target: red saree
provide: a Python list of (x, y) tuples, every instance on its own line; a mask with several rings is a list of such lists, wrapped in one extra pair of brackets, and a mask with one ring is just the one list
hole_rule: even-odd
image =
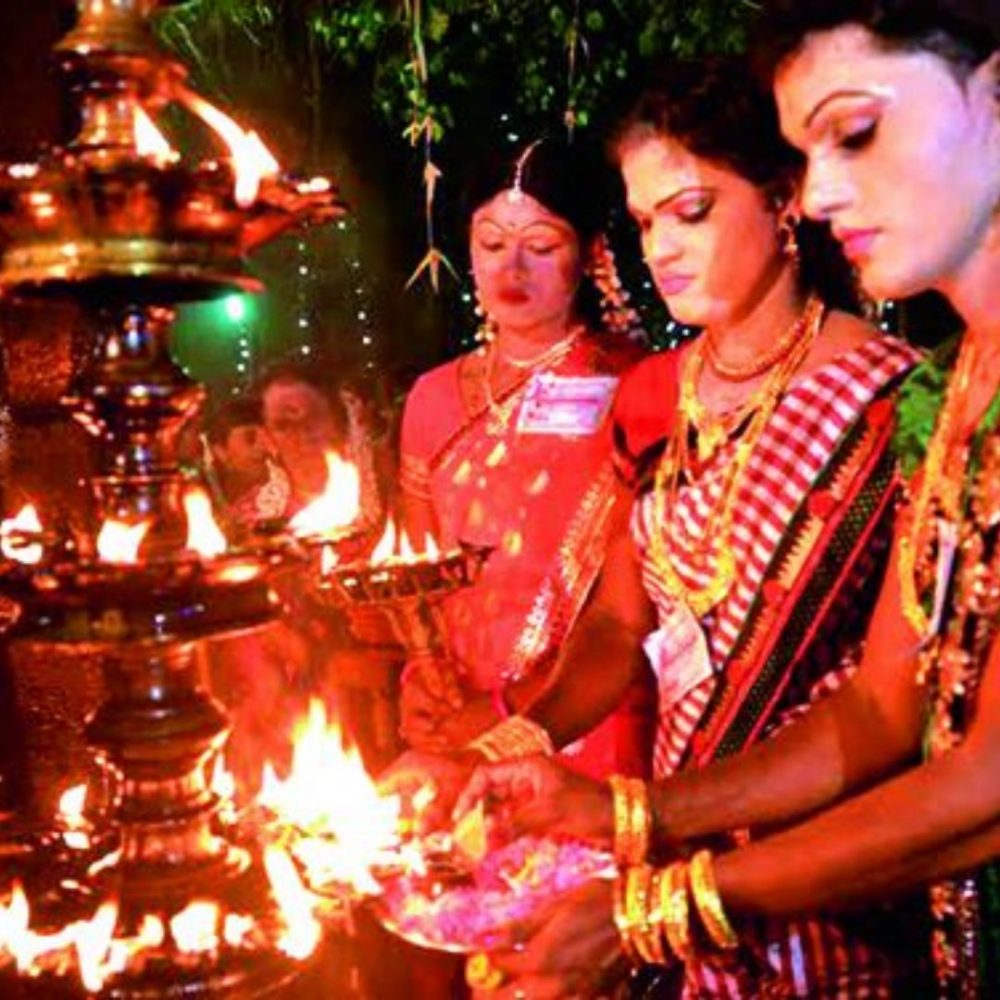
[[(548, 670), (583, 606), (597, 576), (624, 492), (614, 473), (611, 456), (610, 409), (618, 375), (636, 358), (633, 348), (613, 346), (596, 337), (586, 337), (558, 364), (514, 387), (492, 410), (468, 414), (459, 388), (460, 359), (433, 370), (417, 382), (407, 402), (402, 429), (402, 487), (408, 495), (431, 501), (446, 545), (461, 540), (495, 547), (478, 586), (453, 596), (445, 607), (449, 652), (471, 688), (483, 691)], [(616, 772), (642, 773), (648, 766), (641, 712), (634, 698), (567, 752), (575, 766), (597, 777)], [(565, 434), (538, 430), (529, 420), (538, 379), (553, 375), (565, 385), (606, 388), (606, 402), (594, 425)]]

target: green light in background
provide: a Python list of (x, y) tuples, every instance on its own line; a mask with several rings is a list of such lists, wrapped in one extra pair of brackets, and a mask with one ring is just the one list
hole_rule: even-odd
[(246, 317), (247, 313), (247, 304), (244, 296), (236, 294), (227, 296), (224, 300), (224, 306), (227, 317), (233, 322), (236, 323), (243, 321)]

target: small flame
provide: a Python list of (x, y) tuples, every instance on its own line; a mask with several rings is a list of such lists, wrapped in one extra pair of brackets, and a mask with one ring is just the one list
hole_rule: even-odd
[(314, 951), (321, 938), (321, 927), (313, 912), (314, 898), (303, 885), (291, 857), (281, 847), (270, 845), (265, 848), (264, 863), (274, 896), (282, 913), (286, 928), (278, 942), (278, 947), (290, 957), (301, 960), (308, 958)]
[(433, 536), (427, 532), (424, 542), (424, 555), (427, 559), (432, 561), (437, 559), (441, 556), (441, 551)]
[(322, 547), (320, 564), (321, 576), (326, 577), (334, 571), (340, 562), (337, 552), (333, 546), (327, 545)]
[(335, 883), (354, 886), (360, 892), (373, 893), (379, 890), (372, 876), (372, 868), (399, 844), (401, 805), (399, 797), (382, 795), (366, 771), (356, 747), (346, 745), (338, 722), (328, 720), (324, 703), (313, 698), (307, 718), (293, 730), (293, 765), (287, 780), (279, 779), (270, 765), (265, 766), (258, 802), (303, 835), (293, 848), (297, 858), (306, 866), (312, 884)]
[(296, 514), (290, 521), (290, 528), (296, 535), (327, 537), (345, 529), (357, 520), (361, 507), (361, 495), (360, 478), (356, 467), (332, 451), (326, 453), (325, 458), (328, 474), (323, 493), (315, 500)]
[(179, 950), (183, 953), (194, 954), (215, 951), (219, 945), (219, 926), (220, 910), (218, 904), (210, 901), (193, 901), (182, 911), (176, 914), (170, 921), (171, 934)]
[(31, 504), (26, 504), (14, 517), (0, 521), (0, 550), (5, 557), (28, 565), (34, 565), (40, 562), (44, 554), (43, 546), (39, 543), (26, 541), (22, 536), (41, 533), (43, 529), (36, 508)]
[(84, 812), (88, 789), (85, 783), (68, 789), (61, 795), (57, 810), (58, 819), (63, 831), (62, 836), (64, 841), (69, 848), (84, 850), (91, 846), (90, 832), (90, 824), (85, 817)]
[(233, 947), (240, 947), (250, 935), (254, 926), (254, 918), (241, 914), (229, 913), (224, 917), (223, 932), (223, 937), (227, 944)]
[(142, 521), (132, 525), (109, 517), (102, 527), (96, 542), (98, 554), (101, 561), (115, 564), (126, 565), (138, 563), (138, 550), (150, 526), (150, 521)]
[(188, 521), (187, 548), (198, 553), (202, 558), (210, 559), (226, 553), (228, 546), (227, 540), (214, 518), (210, 499), (203, 489), (196, 487), (186, 491), (183, 501)]
[[(400, 562), (410, 564), (417, 561), (421, 558), (416, 552), (406, 531), (400, 531), (394, 521), (390, 519), (380, 540), (371, 554), (370, 563), (376, 565)], [(433, 546), (436, 555), (438, 550), (428, 535), (424, 546), (429, 545)], [(430, 555), (429, 550), (425, 555)]]
[(227, 115), (191, 91), (184, 91), (182, 97), (194, 113), (218, 134), (230, 149), (235, 177), (235, 200), (240, 207), (249, 207), (256, 200), (262, 179), (277, 175), (280, 170), (280, 165), (255, 132), (245, 130)]
[(151, 158), (161, 165), (179, 160), (179, 154), (175, 151), (147, 113), (141, 108), (136, 108), (134, 116), (134, 137), (136, 150), (140, 156)]

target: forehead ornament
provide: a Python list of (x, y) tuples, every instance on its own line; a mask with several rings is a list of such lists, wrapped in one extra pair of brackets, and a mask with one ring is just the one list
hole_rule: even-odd
[(530, 156), (543, 140), (539, 139), (531, 143), (521, 154), (516, 162), (512, 187), (506, 191), (507, 200), (511, 203), (515, 204), (521, 201), (525, 195), (522, 188), (524, 170)]

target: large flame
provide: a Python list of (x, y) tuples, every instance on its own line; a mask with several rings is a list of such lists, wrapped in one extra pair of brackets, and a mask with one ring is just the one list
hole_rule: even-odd
[(108, 518), (100, 530), (96, 543), (98, 554), (101, 561), (115, 564), (128, 565), (137, 563), (139, 549), (151, 523), (147, 520), (132, 524)]
[(0, 550), (5, 557), (28, 565), (34, 565), (40, 562), (44, 554), (43, 546), (39, 543), (27, 541), (23, 536), (42, 533), (42, 526), (36, 508), (30, 504), (26, 504), (14, 517), (3, 520), (0, 524)]
[(134, 115), (134, 138), (136, 150), (140, 156), (147, 157), (161, 164), (171, 163), (179, 159), (179, 154), (175, 151), (147, 113), (141, 108), (136, 108)]
[(205, 558), (213, 558), (226, 553), (228, 546), (227, 540), (214, 518), (210, 498), (204, 490), (197, 486), (186, 490), (183, 501), (187, 517), (188, 529), (186, 547)]
[(357, 467), (332, 451), (326, 453), (327, 479), (323, 493), (311, 503), (296, 514), (290, 521), (290, 527), (297, 535), (328, 537), (348, 527), (359, 518), (361, 507), (361, 492), (360, 479)]
[(235, 200), (240, 207), (249, 207), (256, 200), (262, 179), (275, 176), (280, 172), (280, 165), (255, 132), (245, 130), (227, 115), (193, 92), (183, 91), (182, 99), (192, 111), (219, 135), (229, 148), (235, 176)]
[(338, 722), (328, 720), (325, 706), (316, 698), (311, 702), (308, 716), (293, 732), (293, 761), (289, 776), (282, 781), (269, 764), (265, 766), (258, 802), (299, 833), (293, 852), (305, 867), (313, 884), (341, 884), (366, 893), (379, 891), (371, 872), (387, 854), (398, 848), (401, 823), (401, 803), (399, 797), (382, 795), (366, 771), (356, 747), (346, 745)]

